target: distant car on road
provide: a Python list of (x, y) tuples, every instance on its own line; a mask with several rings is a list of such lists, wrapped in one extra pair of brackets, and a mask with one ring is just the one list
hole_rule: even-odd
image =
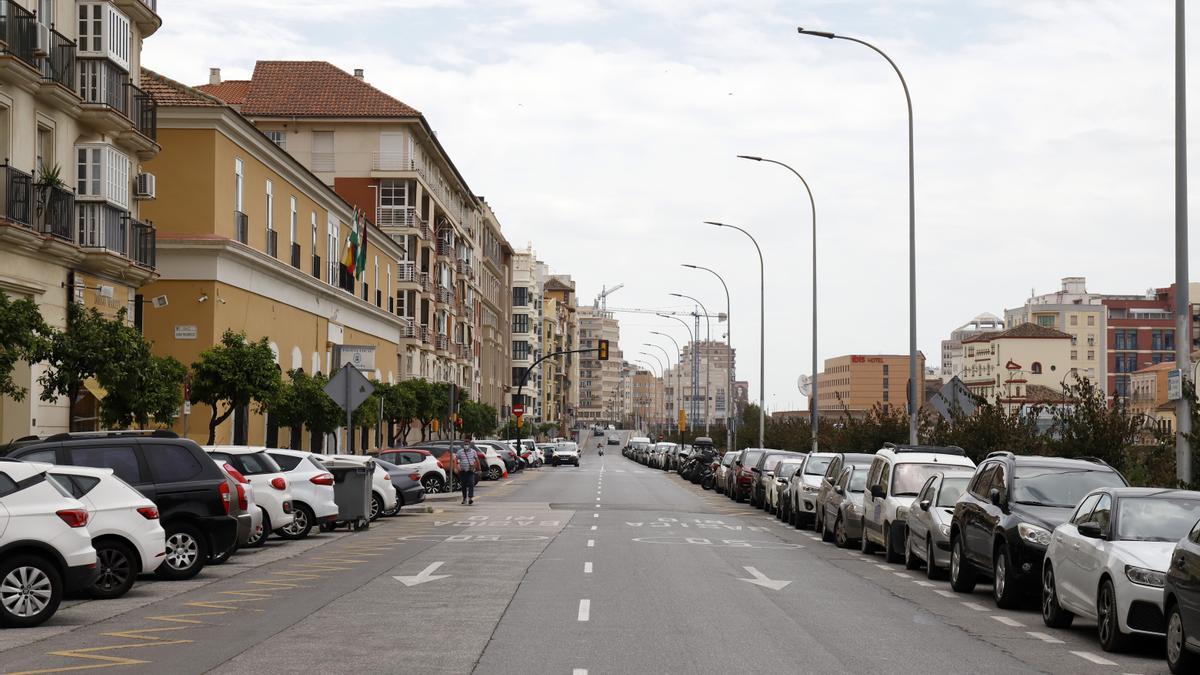
[(615, 433), (608, 433), (607, 438), (606, 445), (619, 445), (620, 441), (619, 434)]
[(565, 442), (555, 445), (552, 463), (555, 467), (564, 464), (572, 464), (577, 467), (580, 466), (580, 458), (578, 444), (571, 442)]

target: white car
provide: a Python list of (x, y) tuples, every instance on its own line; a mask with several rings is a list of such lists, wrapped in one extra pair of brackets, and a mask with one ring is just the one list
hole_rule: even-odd
[(785, 460), (780, 462), (773, 471), (773, 479), (767, 485), (765, 502), (767, 512), (774, 514), (780, 512), (780, 496), (782, 489), (787, 483), (793, 474), (800, 470), (804, 463), (803, 459), (796, 460)]
[(475, 444), (482, 453), (483, 457), (481, 469), (482, 473), (481, 478), (489, 480), (498, 480), (507, 475), (506, 465), (503, 459), (495, 448), (488, 445)]
[(108, 599), (122, 596), (132, 588), (138, 574), (154, 572), (164, 561), (166, 553), (165, 532), (160, 522), (158, 510), (154, 502), (116, 476), (111, 469), (64, 465), (36, 464), (45, 471), (63, 488), (87, 507), (89, 513), (88, 528), (97, 555), (98, 577), (89, 592), (93, 597)]
[(811, 526), (818, 530), (817, 499), (827, 469), (836, 456), (836, 453), (821, 453), (809, 453), (805, 456), (803, 469), (792, 477), (792, 488), (789, 492), (790, 503), (788, 507), (791, 511), (792, 524), (799, 528)]
[(257, 539), (252, 534), (246, 545), (250, 547), (262, 546), (272, 531), (289, 525), (294, 521), (291, 492), (288, 478), (276, 462), (265, 452), (265, 448), (248, 446), (205, 446), (205, 450), (212, 458), (228, 463), (244, 476), (255, 489), (255, 501), (263, 516), (262, 528)]
[(1054, 529), (1042, 567), (1042, 611), (1045, 625), (1058, 628), (1068, 627), (1076, 615), (1095, 621), (1102, 648), (1107, 651), (1119, 651), (1129, 643), (1130, 634), (1164, 636), (1166, 631), (1163, 615), (1163, 586), (1177, 541), (1186, 537), (1200, 516), (1200, 492), (1151, 488), (1105, 488), (1092, 491), (1081, 501), (1070, 520)]
[(320, 462), (319, 456), (303, 451), (270, 448), (265, 451), (280, 467), (288, 478), (291, 492), (293, 523), (275, 530), (275, 534), (286, 539), (304, 539), (313, 528), (324, 522), (336, 521), (338, 509), (334, 496), (334, 477)]
[(876, 453), (867, 477), (866, 489), (863, 494), (863, 531), (861, 543), (863, 553), (872, 553), (877, 545), (883, 547), (887, 563), (897, 563), (903, 560), (907, 516), (914, 499), (931, 475), (955, 467), (976, 468), (974, 463), (958, 446), (911, 446), (888, 443)]
[(379, 458), (399, 466), (406, 470), (416, 470), (420, 475), (420, 481), (427, 494), (432, 494), (441, 492), (447, 481), (446, 471), (442, 468), (437, 458), (429, 450), (414, 448), (382, 450), (379, 454)]
[(372, 477), (372, 495), (369, 513), (369, 520), (373, 522), (378, 519), (383, 512), (399, 508), (399, 499), (389, 475), (381, 466), (377, 464), (369, 457), (362, 455), (330, 455), (339, 459), (360, 462), (369, 462), (375, 468)]
[(557, 466), (563, 464), (572, 464), (577, 467), (580, 466), (580, 455), (578, 445), (573, 442), (563, 442), (556, 445), (553, 452), (552, 461), (552, 465)]
[(0, 555), (0, 627), (31, 627), (43, 623), (55, 613), (65, 592), (91, 588), (97, 573), (97, 560), (90, 533), (86, 527), (89, 517), (85, 504), (71, 497), (58, 483), (46, 479), (45, 470), (30, 463), (0, 461), (0, 550), (5, 550)]

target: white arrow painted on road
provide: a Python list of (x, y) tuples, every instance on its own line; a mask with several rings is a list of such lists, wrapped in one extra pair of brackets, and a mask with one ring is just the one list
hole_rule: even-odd
[(748, 566), (744, 566), (744, 569), (755, 578), (749, 579), (739, 578), (739, 580), (758, 585), (775, 590), (780, 590), (790, 584), (792, 581), (784, 580), (772, 580), (753, 567)]
[(415, 576), (393, 576), (394, 579), (401, 582), (407, 587), (418, 585), (427, 582), (447, 578), (452, 575), (434, 575), (433, 573), (445, 563), (441, 561), (438, 561), (431, 564)]

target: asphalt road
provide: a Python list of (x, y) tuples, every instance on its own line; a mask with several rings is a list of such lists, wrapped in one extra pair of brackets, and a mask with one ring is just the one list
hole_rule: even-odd
[(593, 438), (588, 438), (581, 467), (546, 468), (515, 475), (512, 480), (481, 484), (474, 507), (461, 506), (456, 498), (434, 500), (432, 513), (413, 512), (379, 522), (362, 534), (319, 535), (299, 545), (277, 542), (182, 584), (150, 581), (119, 602), (71, 601), (47, 626), (29, 631), (0, 631), (0, 672), (295, 672), (316, 667), (326, 672), (451, 673), (833, 673), (1162, 673), (1161, 642), (1143, 642), (1130, 655), (1102, 653), (1087, 623), (1068, 630), (1045, 629), (1034, 605), (1023, 611), (996, 610), (984, 585), (971, 597), (952, 593), (945, 582), (928, 582), (923, 574), (820, 542), (811, 532), (799, 532), (756, 510), (628, 460), (613, 446), (600, 458)]

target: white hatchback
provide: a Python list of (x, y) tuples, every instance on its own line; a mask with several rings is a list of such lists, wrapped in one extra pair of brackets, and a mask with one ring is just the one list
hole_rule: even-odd
[(365, 462), (370, 461), (374, 468), (374, 472), (372, 476), (372, 496), (369, 511), (369, 520), (373, 522), (378, 519), (383, 512), (398, 508), (399, 504), (398, 495), (387, 471), (373, 461), (370, 457), (362, 455), (331, 455), (331, 457), (358, 462)]
[[(252, 534), (246, 545), (250, 547), (260, 546), (268, 537), (271, 531), (287, 526), (293, 522), (292, 498), (288, 479), (280, 467), (261, 447), (239, 446), (205, 446), (205, 450), (213, 458), (230, 464), (247, 479), (255, 489), (254, 498), (263, 515), (262, 532)], [(262, 535), (256, 539), (254, 534)]]
[(158, 509), (154, 503), (114, 474), (112, 469), (66, 465), (60, 466), (39, 464), (51, 477), (89, 509), (88, 527), (97, 556), (98, 578), (89, 591), (93, 597), (108, 599), (122, 596), (133, 586), (138, 574), (154, 572), (166, 558), (165, 532), (160, 523)]
[(336, 521), (338, 510), (334, 495), (334, 477), (320, 462), (319, 456), (303, 451), (271, 448), (265, 451), (276, 462), (289, 478), (293, 506), (292, 510), (293, 520), (291, 524), (275, 530), (275, 534), (287, 539), (301, 539), (307, 536), (312, 528), (322, 523)]
[[(96, 578), (97, 560), (90, 533), (86, 527), (89, 515), (85, 505), (72, 497), (56, 482), (46, 479), (45, 470), (31, 463), (0, 461), (0, 549), (15, 549), (27, 543), (32, 545), (27, 550), (15, 553), (0, 553), (0, 627), (31, 627), (43, 623), (55, 613), (65, 592), (89, 588)], [(30, 549), (52, 550), (54, 555), (35, 553)]]

